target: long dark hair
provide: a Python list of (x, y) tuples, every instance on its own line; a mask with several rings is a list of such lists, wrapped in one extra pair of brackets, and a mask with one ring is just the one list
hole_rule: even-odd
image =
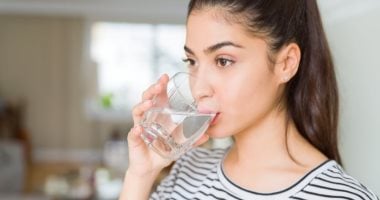
[(301, 56), (300, 65), (297, 73), (287, 84), (285, 90), (284, 98), (289, 117), (293, 120), (299, 132), (313, 145), (323, 153), (330, 159), (334, 159), (341, 164), (341, 160), (338, 148), (338, 116), (339, 106), (338, 91), (332, 58), (322, 23), (316, 0), (207, 0), (190, 0), (188, 11), (188, 16), (194, 11), (209, 7), (215, 7), (220, 8), (228, 14), (223, 16), (228, 20), (234, 20), (238, 23), (242, 23), (253, 35), (260, 36), (264, 35), (267, 40), (270, 50), (269, 54), (274, 55), (285, 45), (292, 43), (296, 43), (301, 49)]

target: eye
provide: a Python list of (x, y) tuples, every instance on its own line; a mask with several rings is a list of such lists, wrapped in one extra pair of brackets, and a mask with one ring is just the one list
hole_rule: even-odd
[(194, 60), (190, 58), (185, 58), (181, 60), (189, 66), (187, 67), (191, 67), (195, 66), (196, 63), (195, 60)]
[(232, 60), (227, 58), (220, 57), (216, 59), (216, 65), (219, 67), (223, 68), (231, 66), (233, 64), (234, 64), (235, 61)]

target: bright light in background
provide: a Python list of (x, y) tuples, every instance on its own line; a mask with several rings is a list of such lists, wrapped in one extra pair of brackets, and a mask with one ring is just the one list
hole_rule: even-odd
[(91, 57), (98, 64), (98, 92), (103, 98), (103, 106), (115, 109), (123, 110), (127, 110), (140, 101), (142, 91), (144, 90), (158, 78), (160, 74), (167, 73), (170, 75), (178, 71), (184, 71), (184, 65), (181, 60), (184, 54), (183, 49), (185, 34), (185, 27), (181, 25), (163, 25), (141, 24), (115, 23), (102, 23), (95, 23), (92, 30)]

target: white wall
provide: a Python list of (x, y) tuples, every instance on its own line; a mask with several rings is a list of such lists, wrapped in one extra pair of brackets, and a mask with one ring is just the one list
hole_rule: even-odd
[(339, 9), (332, 10), (322, 6), (322, 13), (324, 16), (325, 26), (335, 62), (340, 90), (341, 106), (340, 137), (341, 151), (345, 168), (348, 172), (370, 188), (376, 193), (380, 195), (380, 185), (379, 181), (380, 175), (380, 110), (380, 2), (376, 1), (353, 1), (349, 2), (347, 1), (344, 6)]
[(89, 127), (89, 122), (85, 119), (82, 106), (83, 93), (81, 67), (83, 44), (83, 21), (77, 18), (14, 16), (8, 16), (0, 15), (0, 93), (2, 97), (13, 100), (23, 99), (27, 103), (26, 118), (26, 126), (31, 134), (32, 143), (33, 147), (42, 148), (88, 148), (94, 146)]

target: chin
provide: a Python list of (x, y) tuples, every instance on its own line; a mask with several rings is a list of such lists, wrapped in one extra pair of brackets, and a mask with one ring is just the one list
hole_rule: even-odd
[(227, 137), (232, 135), (231, 133), (233, 132), (226, 131), (226, 129), (221, 128), (223, 127), (217, 127), (219, 126), (215, 125), (213, 126), (212, 126), (207, 130), (205, 134), (209, 135), (212, 138), (222, 138)]

